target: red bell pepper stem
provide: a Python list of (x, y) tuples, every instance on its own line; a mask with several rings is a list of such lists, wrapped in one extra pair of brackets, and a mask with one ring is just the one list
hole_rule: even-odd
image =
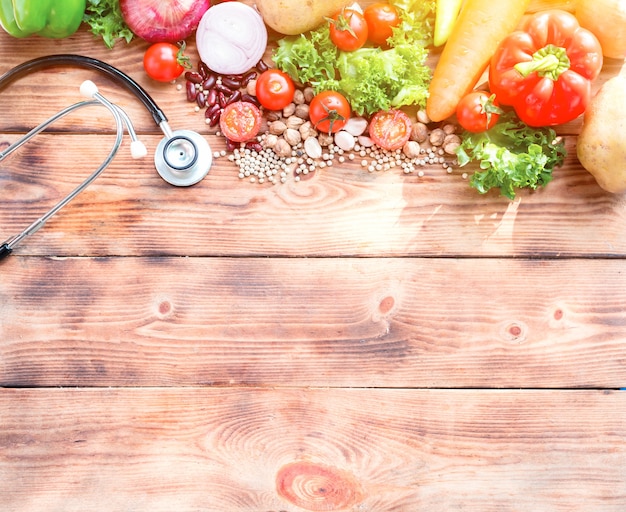
[(553, 45), (548, 45), (533, 54), (532, 60), (518, 63), (514, 67), (524, 78), (536, 71), (539, 76), (549, 78), (556, 81), (563, 72), (570, 68), (570, 60), (564, 48)]

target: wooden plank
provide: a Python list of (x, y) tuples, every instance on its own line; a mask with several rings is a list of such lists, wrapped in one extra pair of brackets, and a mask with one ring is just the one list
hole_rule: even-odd
[(622, 512), (626, 507), (626, 399), (624, 392), (448, 391), (333, 389), (252, 389), (248, 390), (189, 388), (185, 389), (41, 389), (0, 391), (0, 489), (4, 512), (75, 512), (87, 510), (125, 511), (234, 512), (374, 511), (489, 512), (540, 510), (546, 512)]
[[(412, 255), (572, 257), (623, 257), (626, 253), (623, 219), (626, 204), (623, 197), (602, 191), (573, 155), (545, 189), (535, 192), (523, 191), (514, 202), (495, 193), (482, 196), (469, 186), (461, 171), (450, 174), (435, 164), (424, 169), (425, 176), (403, 175), (400, 169), (377, 173), (366, 172), (357, 161), (325, 169), (307, 180), (276, 185), (253, 184), (239, 180), (235, 166), (225, 158), (218, 158), (209, 174), (201, 183), (186, 189), (165, 184), (154, 169), (151, 155), (138, 163), (129, 156), (127, 141), (114, 162), (97, 181), (41, 230), (15, 250), (18, 254), (71, 256), (135, 255), (338, 256), (401, 256)], [(82, 181), (107, 156), (113, 135), (44, 135), (2, 164), (0, 184), (3, 196), (11, 199), (0, 203), (0, 240), (21, 231)], [(149, 148), (157, 147), (160, 136), (144, 137)], [(73, 161), (79, 154), (90, 154), (89, 161)], [(0, 140), (14, 141), (16, 136), (0, 136)]]
[(626, 386), (626, 329), (623, 306), (626, 302), (626, 261), (620, 260), (416, 259), (282, 258), (156, 258), (52, 259), (15, 257), (3, 263), (0, 290), (0, 386), (106, 386), (233, 385), (367, 387), (485, 387), (539, 388), (588, 387), (616, 388)]

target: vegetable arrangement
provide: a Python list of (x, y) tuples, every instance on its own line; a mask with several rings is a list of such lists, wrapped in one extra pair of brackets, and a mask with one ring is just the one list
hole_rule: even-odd
[[(603, 67), (603, 58), (626, 57), (626, 0), (413, 0), (369, 1), (366, 7), (343, 0), (312, 0), (306, 10), (298, 0), (256, 0), (254, 8), (243, 2), (199, 0), (45, 0), (32, 9), (33, 1), (0, 0), (0, 23), (5, 31), (16, 37), (36, 36), (55, 38), (72, 36), (82, 21), (111, 49), (121, 39), (130, 42), (135, 36), (150, 43), (142, 60), (147, 75), (155, 81), (170, 82), (184, 75), (187, 99), (203, 111), (209, 128), (219, 129), (231, 151), (241, 147), (285, 167), (285, 161), (304, 151), (313, 162), (334, 158), (334, 149), (325, 154), (325, 147), (374, 155), (378, 164), (361, 164), (371, 171), (389, 168), (381, 162), (394, 161), (408, 173), (416, 166), (433, 164), (465, 166), (474, 161), (478, 168), (469, 181), (481, 194), (497, 188), (504, 197), (513, 198), (519, 188), (535, 189), (551, 181), (553, 169), (562, 164), (566, 150), (552, 127), (586, 115), (577, 156), (607, 191), (622, 190), (623, 175), (611, 176), (606, 162), (593, 155), (593, 140), (587, 126), (605, 122), (609, 130), (618, 124), (606, 96), (620, 106), (625, 102), (613, 84), (596, 100), (591, 98), (591, 86)], [(194, 35), (199, 59), (197, 71), (192, 71), (189, 57), (185, 55), (185, 41)], [(276, 40), (269, 67), (263, 60), (270, 35)], [(433, 69), (426, 62), (431, 51), (441, 52)], [(620, 155), (621, 145), (616, 145), (611, 155)], [(308, 173), (314, 164), (297, 170)]]

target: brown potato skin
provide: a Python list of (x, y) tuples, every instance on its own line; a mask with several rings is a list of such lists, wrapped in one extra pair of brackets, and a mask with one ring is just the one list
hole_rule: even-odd
[(344, 0), (257, 0), (256, 5), (267, 26), (280, 34), (289, 35), (297, 35), (315, 29), (323, 22), (325, 18), (333, 15), (351, 2)]
[(605, 190), (612, 193), (621, 193), (626, 192), (626, 140), (624, 136), (626, 129), (626, 77), (623, 71), (621, 75), (613, 77), (605, 83), (591, 101), (585, 113), (583, 125), (577, 143), (577, 156), (583, 167), (593, 175), (600, 186)]

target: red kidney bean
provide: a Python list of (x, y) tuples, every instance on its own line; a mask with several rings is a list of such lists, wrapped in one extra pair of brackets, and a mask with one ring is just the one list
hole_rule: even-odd
[(257, 78), (257, 72), (253, 70), (250, 71), (243, 75), (241, 82), (241, 86), (245, 86), (246, 85), (252, 80), (256, 78)]
[(190, 102), (196, 101), (198, 91), (193, 82), (187, 81), (186, 84), (186, 88), (187, 100)]
[(204, 90), (208, 90), (212, 89), (215, 85), (217, 80), (216, 76), (212, 74), (211, 74), (206, 77), (206, 79), (202, 82), (202, 86)]
[(263, 147), (262, 146), (259, 142), (254, 141), (250, 141), (245, 144), (245, 148), (248, 149), (255, 151), (259, 153), (263, 151)]
[(238, 148), (240, 145), (240, 144), (231, 140), (227, 138), (226, 139), (226, 149), (231, 152)]
[(215, 103), (211, 105), (205, 110), (205, 118), (209, 119), (219, 111), (221, 110), (221, 107), (216, 103)]
[(226, 98), (226, 103), (227, 105), (235, 102), (240, 100), (242, 95), (241, 91), (239, 90), (234, 90), (231, 95)]
[(215, 88), (218, 92), (226, 94), (230, 94), (232, 91), (232, 89), (227, 86), (223, 83), (217, 83), (215, 86)]
[(209, 119), (209, 125), (210, 127), (214, 127), (219, 123), (222, 111), (220, 109), (207, 119)]
[(204, 62), (200, 61), (198, 65), (198, 68), (199, 72), (203, 78), (207, 78), (213, 73), (210, 69)]
[(196, 97), (196, 101), (198, 105), (198, 106), (202, 108), (206, 106), (206, 94), (203, 92), (199, 92)]
[(256, 66), (255, 66), (258, 71), (262, 73), (263, 72), (269, 69), (269, 67), (261, 58), (257, 64)]
[(223, 108), (227, 105), (226, 100), (227, 100), (227, 96), (222, 91), (218, 91), (218, 101), (219, 105)]
[(245, 93), (246, 94), (242, 94), (241, 99), (243, 101), (255, 104), (259, 108), (260, 104), (259, 100), (255, 96)]
[(208, 93), (207, 94), (206, 104), (209, 105), (214, 105), (218, 103), (218, 93), (216, 89), (210, 89)]
[(235, 77), (226, 76), (224, 78), (223, 76), (221, 81), (222, 85), (230, 89), (231, 90), (239, 89), (241, 86), (241, 79), (233, 78)]
[(203, 82), (203, 78), (200, 73), (195, 72), (191, 71), (187, 71), (184, 76), (186, 80), (187, 80), (195, 84), (200, 84)]

